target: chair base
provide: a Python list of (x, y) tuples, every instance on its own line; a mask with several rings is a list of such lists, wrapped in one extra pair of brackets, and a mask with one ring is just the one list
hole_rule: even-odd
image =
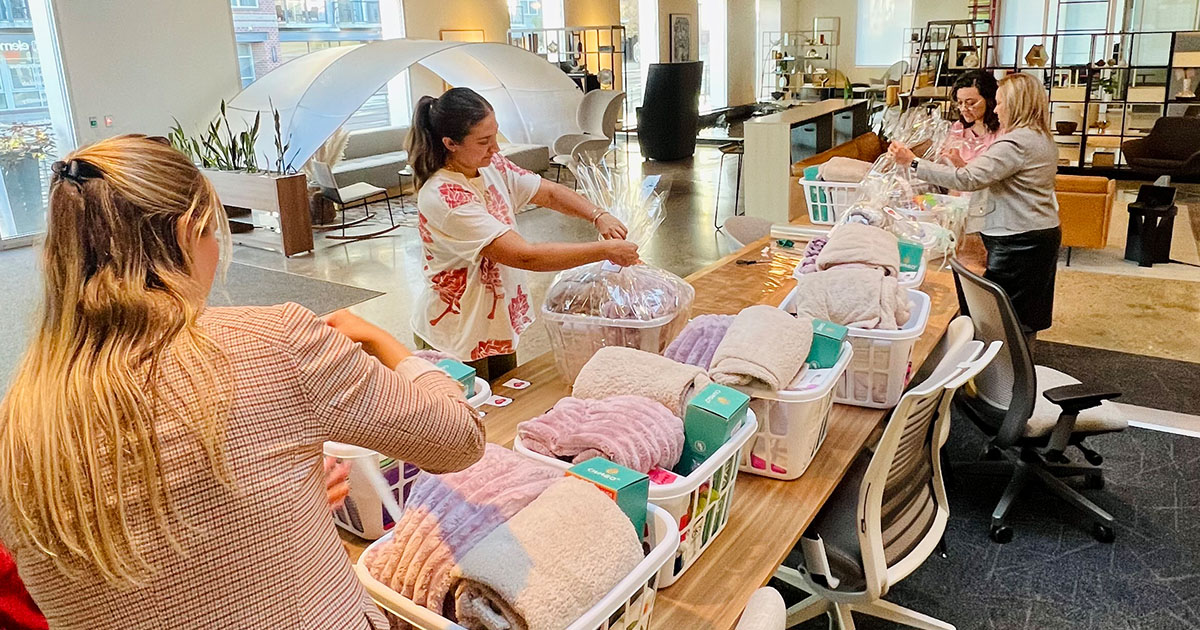
[(1092, 464), (1071, 462), (1063, 463), (1047, 462), (1035, 448), (1025, 447), (1017, 455), (1011, 451), (1001, 451), (1006, 459), (998, 461), (980, 461), (955, 464), (955, 474), (1009, 476), (1009, 481), (992, 514), (991, 521), (991, 537), (995, 542), (1005, 543), (1011, 540), (1012, 532), (1006, 523), (1008, 515), (1021, 492), (1032, 482), (1040, 482), (1045, 488), (1064, 501), (1092, 518), (1092, 534), (1102, 542), (1112, 542), (1115, 520), (1111, 515), (1061, 480), (1068, 477), (1084, 476), (1090, 487), (1103, 487), (1103, 468)]
[[(923, 614), (884, 600), (856, 602), (837, 602), (826, 599), (818, 595), (810, 595), (808, 598), (788, 608), (785, 627), (790, 628), (826, 613), (830, 618), (832, 626), (840, 630), (855, 630), (852, 612), (857, 612), (905, 626), (925, 630), (956, 630), (955, 626)], [(793, 587), (809, 592), (812, 588), (795, 569), (783, 566), (776, 571), (775, 578)]]

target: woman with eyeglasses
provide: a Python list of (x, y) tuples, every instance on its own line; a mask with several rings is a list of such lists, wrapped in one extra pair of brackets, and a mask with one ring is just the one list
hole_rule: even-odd
[(987, 251), (986, 277), (1001, 286), (1012, 300), (1017, 316), (1030, 338), (1051, 325), (1056, 267), (1061, 234), (1055, 188), (1058, 152), (1051, 133), (1047, 93), (1041, 82), (1027, 73), (1009, 74), (999, 81), (995, 110), (1001, 123), (1001, 133), (987, 149), (964, 166), (956, 166), (918, 159), (908, 147), (895, 142), (888, 148), (897, 165), (911, 165), (917, 178), (936, 185), (963, 191), (986, 190), (988, 194), (983, 211), (982, 239)]
[(943, 157), (954, 166), (962, 167), (981, 154), (994, 142), (1000, 129), (1000, 121), (995, 111), (996, 103), (997, 81), (991, 73), (979, 70), (971, 70), (960, 75), (952, 87), (951, 98), (957, 105), (959, 120), (952, 125)]

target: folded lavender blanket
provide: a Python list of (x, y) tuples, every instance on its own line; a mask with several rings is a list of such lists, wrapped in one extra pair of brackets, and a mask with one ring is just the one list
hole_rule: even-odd
[(827, 237), (816, 237), (811, 240), (804, 251), (802, 260), (796, 269), (794, 275), (797, 277), (801, 274), (813, 273), (818, 271), (817, 263), (817, 259), (820, 253), (828, 241)]
[(735, 317), (728, 315), (700, 315), (690, 321), (664, 352), (662, 356), (684, 364), (696, 366), (706, 370), (710, 367), (712, 356)]
[(366, 560), (366, 567), (373, 577), (419, 605), (443, 615), (452, 612), (444, 606), (450, 586), (451, 571), (459, 560), (482, 539), (530, 503), (563, 474), (561, 470), (536, 462), (497, 445), (488, 444), (482, 459), (465, 470), (444, 475), (421, 474), (415, 482), (400, 522), (395, 526), (390, 542), (374, 551)]
[(677, 464), (682, 452), (684, 438), (682, 421), (662, 404), (641, 396), (615, 396), (598, 400), (563, 398), (547, 413), (518, 425), (518, 432), (522, 445), (534, 452), (550, 457), (578, 463), (599, 456), (645, 474), (656, 466), (669, 470)]

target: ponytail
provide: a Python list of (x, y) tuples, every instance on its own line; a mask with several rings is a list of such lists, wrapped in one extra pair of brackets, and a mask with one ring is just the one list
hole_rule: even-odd
[(462, 142), (474, 126), (492, 113), (493, 109), (485, 99), (470, 88), (451, 88), (440, 97), (424, 96), (416, 103), (412, 125), (408, 137), (408, 160), (414, 171), (418, 188), (436, 172), (445, 166), (450, 154), (442, 138), (448, 138), (454, 142)]

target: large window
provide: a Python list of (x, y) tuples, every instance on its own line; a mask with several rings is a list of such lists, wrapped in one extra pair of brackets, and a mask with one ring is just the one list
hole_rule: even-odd
[(727, 0), (699, 0), (699, 59), (704, 62), (700, 106), (702, 111), (720, 108), (728, 105), (727, 90)]
[(231, 0), (231, 6), (234, 8), (258, 8), (258, 0)]
[(239, 43), (237, 46), (239, 70), (243, 88), (253, 82), (256, 78), (252, 44), (248, 43)]
[(912, 0), (858, 0), (858, 13), (856, 35), (856, 48), (855, 65), (884, 67), (889, 66), (902, 59), (904, 29), (910, 27), (912, 12)]

